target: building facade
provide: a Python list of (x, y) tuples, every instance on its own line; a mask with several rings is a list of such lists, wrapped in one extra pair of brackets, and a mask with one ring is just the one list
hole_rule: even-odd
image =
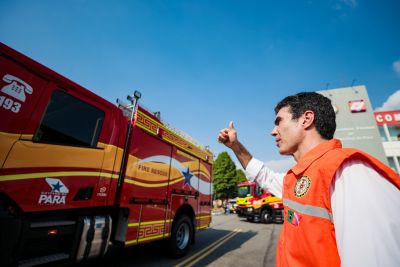
[(394, 170), (398, 173), (400, 173), (400, 119), (400, 110), (391, 110), (393, 111), (374, 112), (376, 123), (378, 127), (382, 143), (384, 150), (386, 158), (387, 156), (388, 165)]
[(337, 125), (334, 137), (342, 141), (343, 147), (356, 148), (366, 152), (388, 165), (389, 163), (382, 144), (382, 138), (374, 117), (374, 112), (365, 86), (354, 86), (350, 87), (340, 88), (321, 91), (318, 92), (330, 99), (336, 113), (336, 123)]

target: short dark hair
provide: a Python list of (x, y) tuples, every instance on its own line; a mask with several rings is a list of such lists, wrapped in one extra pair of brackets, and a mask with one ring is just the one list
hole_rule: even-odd
[(300, 92), (300, 93), (286, 97), (277, 104), (275, 108), (276, 115), (282, 107), (289, 107), (289, 111), (292, 115), (292, 119), (296, 120), (308, 110), (313, 111), (315, 115), (314, 118), (314, 125), (321, 137), (328, 140), (332, 139), (336, 128), (335, 113), (330, 99), (320, 94), (313, 92)]

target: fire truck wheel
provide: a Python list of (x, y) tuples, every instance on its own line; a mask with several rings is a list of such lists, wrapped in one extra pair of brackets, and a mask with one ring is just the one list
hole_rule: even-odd
[(173, 227), (171, 235), (169, 247), (171, 256), (177, 258), (184, 256), (188, 251), (193, 238), (193, 226), (191, 221), (189, 217), (185, 215), (180, 215), (177, 219)]
[(266, 209), (262, 211), (261, 216), (261, 221), (264, 223), (271, 223), (272, 221), (272, 211), (270, 209)]

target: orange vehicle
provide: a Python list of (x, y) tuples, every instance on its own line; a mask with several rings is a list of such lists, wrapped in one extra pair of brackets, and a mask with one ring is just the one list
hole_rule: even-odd
[(117, 106), (5, 45), (0, 43), (0, 233), (0, 266), (32, 266), (44, 264), (68, 264), (102, 256), (106, 253), (110, 243), (115, 245), (130, 246), (166, 238), (169, 250), (174, 257), (180, 257), (187, 253), (195, 238), (196, 230), (207, 228), (211, 221), (212, 153), (196, 143), (180, 131), (174, 130), (152, 113), (138, 105), (139, 91), (127, 98), (131, 104)]
[(274, 195), (258, 186), (255, 182), (251, 182), (247, 181), (242, 183), (238, 185), (238, 195), (237, 202), (238, 204), (237, 213), (239, 217), (245, 217), (249, 221), (260, 221), (264, 223), (272, 223), (270, 222), (283, 223), (283, 204), (282, 200)]

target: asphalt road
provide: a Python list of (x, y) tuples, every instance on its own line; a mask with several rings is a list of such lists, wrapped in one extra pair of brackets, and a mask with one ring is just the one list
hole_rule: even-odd
[(173, 259), (169, 258), (165, 251), (163, 242), (157, 242), (129, 248), (122, 248), (112, 247), (103, 259), (90, 262), (78, 265), (81, 267), (115, 267), (129, 267), (133, 266), (154, 267), (164, 266), (171, 267), (191, 266), (198, 267), (202, 266), (219, 267), (238, 266), (245, 267), (247, 266), (256, 267), (260, 266), (271, 267), (275, 266), (275, 252), (277, 242), (281, 228), (280, 224), (264, 224), (247, 222), (244, 218), (239, 218), (234, 214), (224, 215), (213, 216), (211, 227), (197, 233), (196, 242), (192, 247), (188, 255), (180, 259)]

